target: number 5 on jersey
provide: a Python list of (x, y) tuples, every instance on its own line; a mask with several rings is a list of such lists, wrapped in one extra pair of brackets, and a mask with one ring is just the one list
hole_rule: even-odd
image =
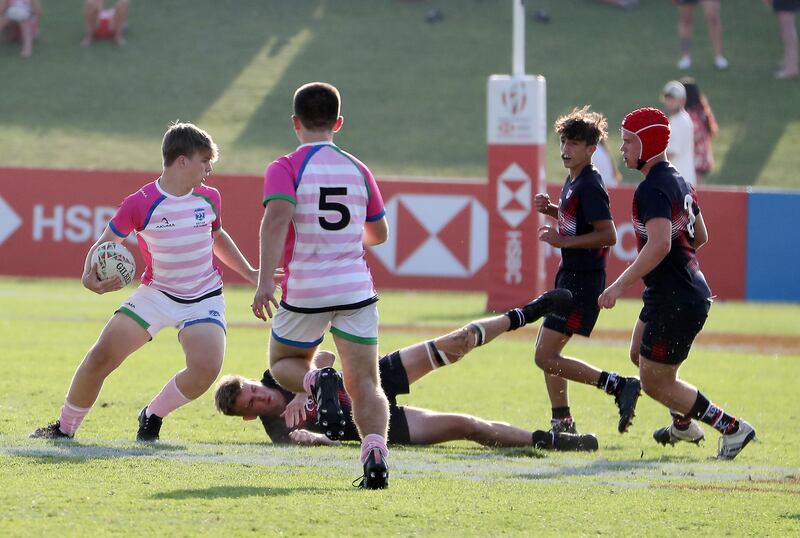
[(320, 187), (319, 206), (319, 211), (334, 211), (340, 213), (341, 217), (338, 221), (334, 222), (328, 221), (323, 217), (319, 217), (318, 220), (321, 227), (326, 230), (333, 231), (344, 229), (350, 222), (351, 217), (350, 212), (347, 206), (338, 202), (328, 201), (328, 196), (347, 196), (347, 187)]

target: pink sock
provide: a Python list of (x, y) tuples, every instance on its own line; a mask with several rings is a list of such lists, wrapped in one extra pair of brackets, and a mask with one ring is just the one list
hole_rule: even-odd
[(91, 407), (86, 408), (82, 408), (72, 405), (66, 399), (62, 408), (59, 420), (60, 429), (64, 434), (72, 435), (77, 431), (86, 415), (90, 412)]
[(320, 370), (318, 368), (313, 370), (309, 370), (305, 375), (303, 381), (303, 385), (304, 389), (308, 394), (312, 394), (312, 388), (316, 382), (317, 376)]
[(386, 459), (388, 455), (388, 450), (385, 439), (383, 436), (376, 434), (367, 434), (362, 441), (361, 450), (361, 463), (363, 464), (366, 460), (371, 450), (378, 448), (383, 458)]
[(146, 412), (148, 417), (154, 414), (159, 417), (163, 418), (176, 409), (192, 401), (182, 394), (176, 383), (176, 377), (173, 377), (163, 388), (159, 394), (151, 401), (147, 408)]

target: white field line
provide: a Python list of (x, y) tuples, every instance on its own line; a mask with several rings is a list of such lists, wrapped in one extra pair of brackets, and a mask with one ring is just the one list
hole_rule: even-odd
[[(541, 458), (511, 457), (489, 451), (482, 454), (468, 454), (432, 452), (394, 448), (390, 454), (391, 469), (394, 477), (425, 477), (444, 475), (452, 479), (462, 478), (467, 480), (573, 482), (588, 479), (596, 479), (616, 485), (639, 487), (682, 481), (709, 483), (800, 480), (800, 468), (741, 464), (732, 462), (685, 463), (652, 461), (563, 458)], [(240, 464), (269, 467), (312, 467), (317, 472), (332, 474), (350, 473), (358, 467), (355, 450), (318, 447), (281, 447), (269, 445), (164, 444), (151, 446), (133, 446), (128, 442), (104, 442), (100, 444), (84, 444), (80, 442), (42, 442), (0, 437), (0, 456), (38, 458), (93, 459), (139, 458), (190, 464)]]

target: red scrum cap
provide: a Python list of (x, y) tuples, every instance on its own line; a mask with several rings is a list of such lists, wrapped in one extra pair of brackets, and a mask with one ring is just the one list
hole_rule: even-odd
[(635, 110), (626, 115), (622, 122), (621, 129), (637, 137), (641, 143), (641, 150), (639, 158), (639, 170), (643, 167), (649, 160), (665, 151), (669, 141), (670, 131), (668, 118), (659, 109), (647, 107)]

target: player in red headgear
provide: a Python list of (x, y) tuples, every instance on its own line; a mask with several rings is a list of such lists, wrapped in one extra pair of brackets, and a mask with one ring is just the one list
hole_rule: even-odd
[[(670, 135), (669, 120), (660, 110), (650, 107), (637, 109), (625, 116), (621, 126), (623, 134), (628, 133), (638, 140), (638, 153), (635, 144), (629, 145), (631, 161), (623, 148), (623, 155), (627, 167), (641, 170), (647, 162), (666, 151)], [(636, 163), (633, 167), (630, 162)]]
[(645, 177), (636, 190), (633, 201), (633, 221), (639, 252), (635, 260), (599, 297), (598, 304), (603, 308), (613, 308), (624, 289), (641, 278), (645, 282), (644, 304), (631, 339), (630, 358), (639, 368), (642, 390), (669, 409), (673, 419), (672, 424), (654, 431), (653, 438), (663, 445), (684, 441), (699, 443), (704, 437), (704, 431), (695, 420), (709, 424), (722, 434), (717, 459), (733, 459), (755, 436), (756, 432), (749, 423), (728, 413), (708, 400), (698, 389), (678, 377), (681, 364), (687, 358), (694, 339), (703, 327), (711, 305), (711, 292), (700, 268), (695, 252), (709, 239), (695, 190), (668, 161), (665, 151), (669, 137), (668, 120), (659, 110), (643, 107), (628, 114), (622, 122), (622, 152), (627, 167), (639, 169)]

